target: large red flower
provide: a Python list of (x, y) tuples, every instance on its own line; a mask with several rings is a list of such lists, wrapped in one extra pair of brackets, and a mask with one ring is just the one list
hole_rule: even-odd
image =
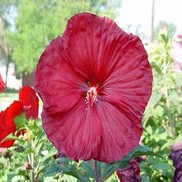
[(15, 117), (19, 115), (23, 112), (23, 106), (22, 102), (16, 101), (14, 101), (5, 111), (1, 111), (0, 114), (0, 147), (2, 147), (6, 148), (12, 146), (14, 142), (14, 140), (10, 139), (5, 139), (10, 133), (15, 134), (16, 128), (16, 126), (14, 122)]
[(5, 86), (5, 84), (1, 76), (1, 73), (0, 75), (0, 93), (3, 92), (4, 92)]
[(38, 115), (38, 113), (39, 101), (35, 91), (30, 87), (28, 86), (23, 86), (19, 91), (19, 100), (23, 103), (24, 109), (26, 113), (26, 118), (28, 119), (32, 117), (33, 119), (37, 119)]
[(143, 45), (138, 37), (124, 32), (111, 20), (105, 17), (102, 18), (92, 14), (86, 13), (81, 13), (74, 16), (69, 20), (65, 31), (62, 36), (55, 39), (49, 44), (41, 56), (36, 70), (35, 87), (43, 101), (43, 110), (42, 117), (44, 129), (49, 139), (57, 148), (61, 152), (75, 160), (81, 159), (86, 160), (94, 159), (110, 163), (120, 159), (131, 151), (131, 150), (138, 145), (143, 130), (141, 124), (142, 116), (148, 101), (151, 94), (152, 82), (152, 75), (151, 68), (148, 61), (146, 52)]

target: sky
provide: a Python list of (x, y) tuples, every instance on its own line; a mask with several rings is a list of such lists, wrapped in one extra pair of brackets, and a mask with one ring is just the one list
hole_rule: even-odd
[[(134, 33), (135, 32), (137, 28), (139, 28), (138, 32), (142, 32), (148, 36), (150, 35), (151, 25), (151, 18), (152, 0), (122, 0), (122, 6), (120, 10), (120, 15), (117, 19), (116, 21), (120, 27), (124, 29), (124, 30), (128, 30), (132, 33)], [(169, 22), (167, 23), (172, 23), (177, 26), (177, 33), (182, 33), (182, 0), (155, 0), (155, 14), (154, 21), (155, 27), (159, 22), (161, 20)]]

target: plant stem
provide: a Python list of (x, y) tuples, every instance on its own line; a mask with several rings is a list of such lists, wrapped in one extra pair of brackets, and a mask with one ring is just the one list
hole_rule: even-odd
[(31, 153), (31, 157), (32, 161), (31, 159), (32, 165), (32, 182), (34, 182), (35, 178), (34, 173), (34, 155), (35, 154)]
[(97, 162), (98, 161), (94, 160), (94, 164), (93, 168), (95, 176), (95, 178), (96, 182), (101, 182), (99, 179), (98, 169)]

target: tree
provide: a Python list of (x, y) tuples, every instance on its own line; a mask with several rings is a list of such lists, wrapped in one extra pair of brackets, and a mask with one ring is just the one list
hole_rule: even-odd
[(10, 42), (13, 49), (12, 56), (13, 61), (15, 64), (18, 72), (25, 74), (31, 73), (34, 70), (38, 60), (44, 48), (52, 39), (56, 37), (62, 33), (66, 25), (66, 21), (74, 14), (83, 11), (88, 11), (102, 15), (111, 15), (112, 18), (114, 18), (118, 12), (114, 10), (119, 7), (121, 1), (105, 0), (98, 0), (100, 1), (92, 0), (39, 0), (40, 1), (34, 0), (18, 0), (17, 10), (18, 16), (16, 20), (16, 31), (11, 34), (10, 38)]
[(15, 4), (15, 2), (14, 0), (10, 0), (4, 1), (6, 0), (0, 0), (0, 58), (1, 64), (5, 64), (6, 66), (6, 72), (5, 83), (7, 86), (7, 78), (9, 65), (11, 61), (11, 57), (10, 55), (12, 50), (8, 40), (8, 34), (7, 30), (9, 29), (10, 31), (12, 28), (12, 26), (11, 21), (13, 17), (11, 15), (12, 12)]
[(155, 32), (155, 38), (157, 38), (159, 34), (160, 31), (163, 30), (167, 31), (170, 38), (172, 38), (174, 35), (176, 31), (176, 27), (173, 23), (169, 23), (165, 21), (160, 21), (158, 25), (156, 26), (155, 30), (154, 34)]

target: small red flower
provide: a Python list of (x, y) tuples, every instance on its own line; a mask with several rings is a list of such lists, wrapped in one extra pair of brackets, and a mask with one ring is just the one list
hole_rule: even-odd
[(86, 160), (95, 159), (101, 161), (110, 163), (118, 160), (129, 153), (132, 149), (138, 145), (143, 130), (141, 124), (142, 116), (151, 94), (152, 82), (152, 73), (147, 54), (142, 43), (138, 37), (124, 32), (111, 20), (106, 17), (102, 18), (92, 14), (86, 13), (81, 13), (72, 17), (68, 22), (66, 29), (61, 37), (60, 36), (53, 40), (47, 47), (41, 56), (36, 70), (35, 81), (35, 87), (40, 96), (43, 101), (43, 111), (42, 115), (43, 127), (50, 141), (55, 145), (59, 152), (64, 154), (75, 160), (81, 159)]
[(140, 168), (136, 160), (132, 160), (128, 166), (123, 169), (117, 169), (116, 173), (120, 181), (121, 182), (139, 182), (141, 181), (140, 172)]
[(0, 74), (0, 93), (3, 92), (4, 92), (5, 86), (5, 84)]
[(35, 91), (30, 87), (28, 86), (23, 86), (19, 92), (19, 100), (23, 103), (23, 107), (26, 113), (26, 118), (28, 119), (32, 117), (33, 119), (37, 119), (38, 117), (38, 113), (39, 101)]
[(15, 134), (16, 128), (16, 126), (14, 122), (15, 117), (19, 115), (23, 112), (23, 106), (22, 102), (16, 101), (14, 101), (5, 111), (1, 111), (0, 114), (0, 147), (2, 148), (6, 148), (12, 146), (14, 142), (14, 140), (10, 139), (4, 140), (10, 133)]

